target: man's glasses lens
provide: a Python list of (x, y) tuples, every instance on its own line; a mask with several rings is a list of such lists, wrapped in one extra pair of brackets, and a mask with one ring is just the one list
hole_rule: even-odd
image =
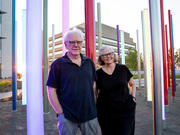
[(71, 45), (75, 45), (77, 42), (77, 45), (81, 45), (83, 41), (69, 41), (70, 46)]

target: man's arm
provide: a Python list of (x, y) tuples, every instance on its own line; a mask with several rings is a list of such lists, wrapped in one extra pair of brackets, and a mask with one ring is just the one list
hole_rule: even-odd
[(61, 104), (60, 104), (56, 93), (57, 89), (55, 88), (49, 87), (49, 85), (47, 90), (48, 94), (48, 98), (51, 105), (53, 107), (57, 114), (62, 113), (63, 112)]

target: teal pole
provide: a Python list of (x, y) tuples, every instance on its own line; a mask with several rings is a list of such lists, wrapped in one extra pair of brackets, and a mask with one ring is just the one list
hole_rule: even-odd
[(26, 91), (27, 93), (26, 80), (27, 80), (26, 77), (26, 9), (23, 9), (22, 12), (22, 62), (23, 66), (22, 71), (22, 105), (26, 105), (27, 103), (27, 98)]
[[(173, 66), (174, 76), (171, 77), (174, 77), (174, 92), (176, 92), (176, 79), (175, 75), (176, 77), (175, 68), (175, 62), (174, 49), (174, 41), (173, 28), (173, 24), (172, 13), (171, 16), (171, 24), (172, 38), (172, 44), (173, 58)], [(175, 99), (175, 96), (174, 97)]]
[(125, 31), (121, 30), (121, 46), (122, 60), (122, 64), (126, 65), (125, 64), (125, 55), (124, 42), (124, 32)]

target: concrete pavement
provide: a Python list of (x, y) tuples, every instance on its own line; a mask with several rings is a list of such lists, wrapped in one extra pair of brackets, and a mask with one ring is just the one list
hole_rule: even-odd
[[(0, 135), (26, 135), (27, 133), (26, 112), (26, 106), (22, 105), (22, 100), (17, 100), (17, 111), (13, 112), (12, 111), (12, 101), (6, 102), (0, 102)], [(153, 135), (153, 122), (152, 111), (152, 107), (149, 107), (148, 104), (143, 95), (143, 92), (141, 96), (140, 97), (137, 90), (136, 99), (137, 99), (136, 114), (136, 118), (135, 135)], [(175, 98), (175, 102), (171, 102), (171, 90), (168, 91), (169, 107), (170, 111), (165, 114), (166, 122), (166, 129), (163, 130), (163, 135), (180, 135), (180, 85), (179, 85), (175, 88), (177, 89)], [(56, 115), (52, 107), (50, 105), (50, 108), (49, 121), (45, 121), (44, 124), (44, 134), (47, 135), (58, 135)], [(82, 134), (78, 131), (77, 135), (81, 135)], [(177, 80), (178, 83), (180, 83), (180, 80)]]

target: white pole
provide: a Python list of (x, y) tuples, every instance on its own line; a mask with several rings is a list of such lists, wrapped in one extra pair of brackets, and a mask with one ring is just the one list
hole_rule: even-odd
[(26, 47), (27, 53), (27, 102), (27, 135), (44, 135), (44, 129), (43, 108), (43, 103), (42, 76), (42, 0), (27, 0), (27, 28), (27, 33), (26, 37), (27, 41), (27, 49)]

